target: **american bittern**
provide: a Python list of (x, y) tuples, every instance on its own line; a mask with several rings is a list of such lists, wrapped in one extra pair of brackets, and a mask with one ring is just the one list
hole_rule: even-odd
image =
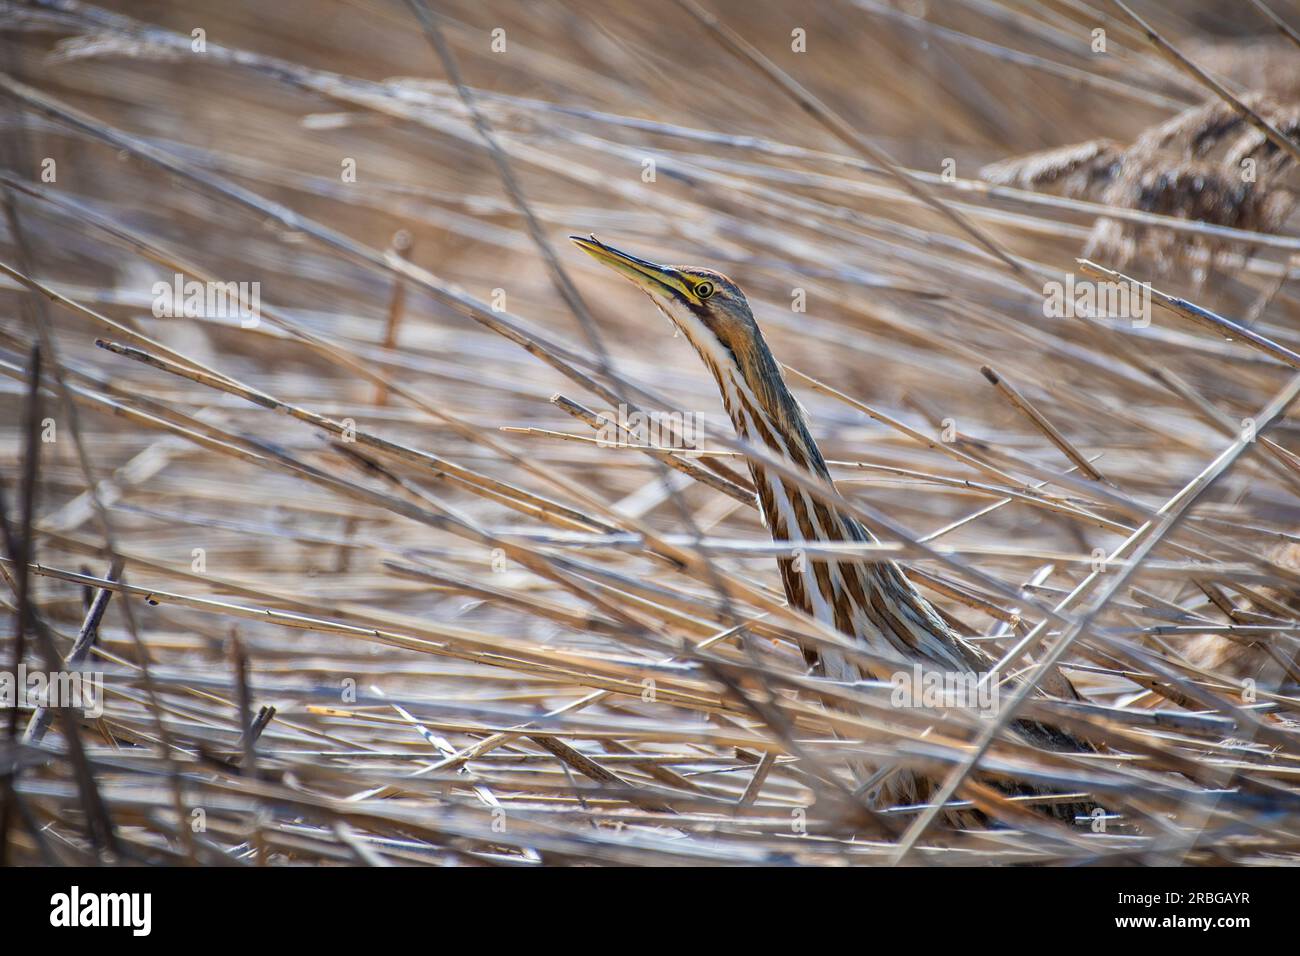
[[(688, 338), (716, 380), (725, 407), (740, 438), (770, 451), (784, 465), (832, 482), (826, 463), (741, 291), (728, 277), (704, 268), (658, 265), (610, 247), (593, 238), (570, 237), (579, 247), (639, 286)], [(918, 663), (935, 672), (988, 674), (996, 662), (955, 633), (912, 583), (900, 565), (890, 560), (796, 560), (786, 557), (777, 559), (788, 604), (864, 644), (874, 655), (889, 660)], [(760, 462), (748, 461), (763, 519), (774, 539), (781, 542), (872, 542), (877, 539), (857, 519), (817, 500), (779, 475), (770, 476)], [(898, 667), (874, 674), (839, 651), (804, 647), (804, 655), (815, 672), (838, 681), (889, 680)], [(933, 782), (912, 772), (887, 773), (869, 796), (879, 806), (922, 802), (932, 792)], [(1025, 741), (1059, 751), (1088, 751), (1094, 748), (1064, 732), (1029, 720), (1017, 720), (1011, 727)], [(1068, 818), (1088, 808), (1073, 803), (1052, 807), (1055, 815)], [(1065, 677), (1059, 682), (1063, 693), (1076, 696)], [(966, 823), (971, 817), (960, 813), (949, 818)]]

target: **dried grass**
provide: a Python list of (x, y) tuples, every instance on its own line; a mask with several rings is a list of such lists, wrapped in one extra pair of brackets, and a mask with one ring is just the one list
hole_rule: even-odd
[[(1040, 190), (1102, 204), (1217, 225), (1248, 233), (1276, 233), (1290, 217), (1298, 198), (1290, 184), (1295, 163), (1226, 104), (1216, 101), (1188, 109), (1167, 122), (1144, 132), (1127, 148), (1106, 138), (993, 163), (982, 171), (983, 178), (995, 183)], [(1137, 263), (1159, 276), (1186, 271), (1201, 284), (1213, 269), (1229, 270), (1251, 252), (1248, 241), (1224, 242), (1212, 237), (1183, 237), (1158, 226), (1103, 217), (1097, 220), (1083, 254), (1127, 266)], [(1284, 107), (1262, 92), (1245, 97), (1244, 102), (1291, 138), (1300, 133), (1300, 100)]]
[[(820, 98), (820, 125), (678, 5), (438, 3), (436, 23), (465, 79), (473, 112), (411, 9), (384, 2), (120, 5), (131, 17), (71, 0), (2, 5), (4, 189), (12, 209), (0, 248), (0, 471), (13, 539), (1, 563), (7, 668), (24, 602), (40, 620), (25, 649), (31, 667), (48, 651), (105, 674), (103, 717), (17, 715), (43, 730), (1, 746), (9, 862), (457, 864), (1295, 863), (1300, 847), (1295, 435), (1294, 169), (1285, 152), (1158, 57), (1125, 20), (1109, 19), (1110, 55), (1089, 54), (1090, 13), (1080, 4), (965, 1), (941, 5), (709, 3), (710, 11)], [(806, 675), (797, 645), (844, 639), (784, 607), (771, 544), (747, 499), (745, 467), (709, 378), (646, 301), (558, 242), (589, 230), (650, 256), (720, 268), (744, 286), (848, 498), (954, 625), (1018, 673), (1042, 676), (1054, 646), (1083, 700), (1031, 695), (1019, 712), (1105, 743), (1098, 755), (1047, 754), (1000, 735), (980, 757), (980, 777), (1084, 796), (1105, 818), (1067, 827), (962, 773), (990, 724), (972, 713), (891, 707), (889, 686), (836, 686)], [(946, 777), (997, 826), (957, 832), (912, 806), (873, 813), (847, 787), (851, 759)], [(1162, 289), (1150, 322), (1044, 316), (1042, 284), (1076, 271), (1080, 254)], [(179, 272), (200, 280), (261, 282), (261, 323), (151, 315), (152, 287)], [(705, 415), (704, 454), (595, 438), (620, 404)], [(1293, 49), (1266, 64), (1247, 50), (1250, 107), (1294, 137)], [(1162, 35), (1195, 62), (1238, 5), (1206, 1), (1198, 18), (1150, 8)], [(41, 408), (26, 400), (35, 342), (42, 343)], [(1259, 166), (1249, 189), (1231, 175), (1248, 156)], [(36, 488), (27, 560), (23, 489)], [(792, 28), (807, 29), (808, 53), (789, 51)], [(1278, 1), (1270, 8), (1295, 25), (1300, 7)], [(507, 53), (491, 53), (492, 28), (506, 29)]]

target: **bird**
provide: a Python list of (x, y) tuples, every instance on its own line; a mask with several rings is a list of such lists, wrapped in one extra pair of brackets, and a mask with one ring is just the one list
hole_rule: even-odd
[[(793, 395), (740, 287), (727, 276), (706, 267), (658, 264), (603, 243), (593, 235), (569, 237), (579, 248), (641, 289), (689, 341), (716, 382), (726, 411), (740, 439), (762, 448), (788, 468), (834, 484), (803, 408)], [(877, 559), (800, 560), (786, 555), (777, 559), (787, 604), (852, 638), (882, 660), (908, 661), (942, 672), (989, 674), (996, 664), (987, 654), (961, 637), (919, 591), (897, 561)], [(878, 539), (858, 519), (818, 499), (751, 456), (748, 461), (762, 519), (777, 542), (874, 542)], [(924, 803), (938, 783), (909, 769), (868, 776), (865, 797), (877, 808)], [(801, 649), (812, 673), (838, 681), (889, 680), (898, 668), (866, 665), (834, 648), (805, 646)], [(1028, 743), (1055, 751), (1093, 752), (1096, 746), (1061, 729), (1021, 718), (1010, 725), (1013, 732)], [(1062, 821), (1089, 814), (1091, 804), (1047, 801), (1046, 812)], [(968, 811), (948, 814), (949, 820), (966, 827), (975, 819)], [(1055, 686), (1065, 697), (1079, 697), (1063, 674)], [(1003, 792), (1043, 794), (1042, 790), (1023, 784)]]

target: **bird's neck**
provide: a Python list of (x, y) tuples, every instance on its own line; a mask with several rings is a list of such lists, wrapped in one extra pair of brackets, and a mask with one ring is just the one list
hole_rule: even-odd
[(829, 482), (831, 477), (821, 451), (811, 436), (805, 416), (782, 378), (765, 378), (757, 385), (734, 366), (721, 367), (711, 368), (718, 383), (724, 406), (738, 435), (745, 441), (770, 452), (779, 460), (793, 468)]
[[(853, 557), (832, 562), (796, 555), (778, 560), (789, 604), (864, 642), (883, 657), (914, 659), (919, 655), (945, 667), (967, 670), (979, 661), (971, 649), (957, 638), (932, 605), (918, 592), (897, 562)], [(760, 387), (752, 387), (736, 367), (711, 364), (726, 409), (740, 438), (769, 452), (786, 467), (831, 482), (829, 471), (799, 406), (775, 368)], [(749, 463), (765, 524), (777, 542), (873, 542), (875, 538), (856, 518), (822, 501), (752, 458)], [(856, 670), (843, 661), (819, 660), (820, 669), (832, 676), (856, 680)]]

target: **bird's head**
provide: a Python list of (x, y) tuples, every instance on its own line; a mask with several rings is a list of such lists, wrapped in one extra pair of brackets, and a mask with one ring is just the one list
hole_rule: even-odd
[(744, 294), (730, 278), (710, 269), (679, 265), (661, 265), (632, 255), (602, 243), (593, 236), (589, 238), (570, 236), (571, 240), (595, 259), (622, 275), (645, 292), (684, 334), (717, 375), (734, 367), (747, 383), (771, 374), (771, 358)]
[[(594, 238), (570, 237), (585, 252), (639, 286), (688, 338), (718, 382), (725, 405), (741, 436), (760, 440), (803, 467), (824, 474), (826, 466), (809, 434), (801, 407), (793, 397), (739, 287), (726, 276), (704, 267), (660, 265), (611, 247)], [(760, 420), (768, 425), (752, 432), (750, 426)]]

